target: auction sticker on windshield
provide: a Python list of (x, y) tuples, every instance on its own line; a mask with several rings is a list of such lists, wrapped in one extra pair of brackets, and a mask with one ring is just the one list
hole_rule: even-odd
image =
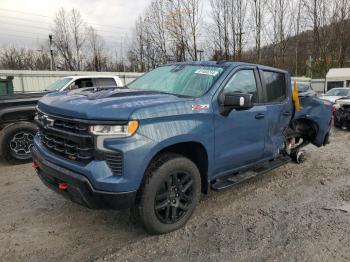
[(219, 72), (214, 70), (200, 69), (199, 69), (195, 71), (195, 74), (207, 75), (212, 76), (216, 76)]

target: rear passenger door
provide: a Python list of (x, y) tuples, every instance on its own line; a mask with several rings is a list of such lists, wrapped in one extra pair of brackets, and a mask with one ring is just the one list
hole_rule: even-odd
[(264, 94), (264, 102), (266, 106), (267, 110), (267, 115), (268, 135), (266, 139), (266, 148), (265, 153), (267, 157), (276, 155), (284, 142), (283, 132), (288, 126), (291, 120), (293, 113), (293, 104), (291, 90), (290, 85), (291, 81), (289, 75), (283, 72), (266, 70), (259, 70), (262, 81)]

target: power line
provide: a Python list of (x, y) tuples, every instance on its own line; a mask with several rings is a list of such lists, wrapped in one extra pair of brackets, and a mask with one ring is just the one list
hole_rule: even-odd
[[(52, 19), (54, 19), (54, 17), (43, 15), (27, 12), (20, 11), (16, 10), (7, 9), (3, 8), (0, 8), (0, 12), (2, 10), (7, 12), (20, 13), (25, 15), (29, 15), (41, 17)], [(123, 29), (127, 29), (129, 28), (118, 26), (108, 25), (95, 23), (87, 22), (88, 24), (93, 25), (101, 26), (105, 27), (109, 27)]]
[[(23, 18), (16, 17), (5, 15), (1, 15), (1, 18), (11, 19), (23, 21), (37, 23), (45, 23), (54, 25), (54, 23), (52, 22), (44, 21), (46, 22), (38, 20), (34, 20)], [(1, 13), (1, 9), (0, 11)]]
[(46, 38), (36, 37), (32, 37), (19, 35), (6, 33), (1, 33), (1, 35), (5, 35), (16, 38), (26, 38), (38, 40), (38, 39), (45, 40), (46, 40)]
[[(14, 29), (6, 29), (10, 31), (11, 32), (6, 32), (5, 30), (5, 33), (9, 33), (16, 32), (23, 34), (32, 34), (32, 35), (34, 34), (42, 36), (46, 38), (47, 36), (47, 34), (46, 33), (40, 34), (27, 31), (18, 30)], [(4, 31), (2, 30), (1, 30), (2, 32)]]
[(30, 28), (34, 28), (42, 30), (50, 31), (50, 29), (48, 28), (38, 26), (23, 24), (14, 23), (10, 23), (5, 21), (1, 21), (1, 24), (4, 24), (2, 23), (7, 24), (13, 26), (26, 27)]
[[(24, 36), (21, 34), (33, 34), (31, 35), (35, 34), (31, 32), (27, 32), (19, 30), (15, 30), (11, 29), (11, 32), (4, 32), (0, 34), (3, 35), (8, 35), (15, 36), (18, 38), (29, 38), (36, 39), (36, 37), (32, 36)], [(120, 44), (126, 41), (119, 38), (116, 38), (112, 36), (100, 36), (105, 39), (106, 38), (111, 39), (113, 40), (106, 40), (106, 44)], [(46, 40), (47, 34), (37, 34), (37, 38)], [(14, 31), (15, 32), (22, 33), (20, 34), (15, 34), (11, 33)], [(120, 41), (115, 41), (118, 40)]]
[[(10, 23), (5, 21), (1, 21), (1, 18), (0, 20), (1, 24), (7, 24), (11, 26), (20, 27), (24, 27), (32, 29), (34, 28), (37, 30), (45, 31), (47, 33), (52, 33), (52, 30), (49, 28), (48, 28), (37, 26), (25, 24), (14, 23)], [(98, 32), (108, 32), (114, 34), (112, 35), (108, 35), (101, 33), (101, 37), (105, 38), (120, 39), (115, 35), (121, 35), (119, 34), (128, 33), (126, 32), (122, 32), (104, 31), (101, 30), (99, 31), (95, 29)], [(30, 33), (32, 32), (27, 32)], [(15, 29), (14, 31), (16, 31)], [(23, 32), (22, 30), (21, 32)]]
[[(129, 32), (129, 30), (120, 29), (116, 29), (116, 31), (104, 30), (96, 28), (93, 29), (97, 31), (98, 32), (103, 32), (116, 34)], [(29, 26), (38, 28), (42, 28), (44, 27), (39, 27), (34, 25), (22, 24), (15, 23), (11, 22), (12, 25), (25, 26)], [(10, 17), (10, 18), (21, 21), (30, 21), (34, 22), (34, 20), (30, 20), (22, 18), (18, 18)], [(54, 23), (46, 22), (44, 23), (50, 23), (48, 24), (54, 25)], [(5, 21), (1, 23), (5, 23), (10, 24), (9, 22)], [(38, 21), (36, 21), (36, 23), (41, 23)], [(3, 15), (0, 19), (4, 17)], [(46, 29), (48, 28), (43, 28)]]

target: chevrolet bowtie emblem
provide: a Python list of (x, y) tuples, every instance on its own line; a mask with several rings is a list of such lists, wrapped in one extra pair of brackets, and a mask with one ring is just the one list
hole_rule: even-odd
[(44, 128), (51, 127), (55, 126), (54, 125), (54, 119), (52, 119), (46, 115), (43, 115), (41, 118), (41, 122)]

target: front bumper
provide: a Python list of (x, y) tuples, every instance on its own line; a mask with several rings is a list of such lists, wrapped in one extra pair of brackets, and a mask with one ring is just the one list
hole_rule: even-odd
[[(36, 171), (39, 177), (46, 186), (70, 200), (74, 202), (90, 208), (97, 209), (103, 208), (120, 209), (129, 208), (134, 205), (136, 197), (136, 191), (128, 192), (113, 192), (96, 190), (91, 184), (89, 180), (83, 175), (61, 167), (48, 161), (41, 157), (37, 150), (33, 146), (32, 151), (33, 160), (37, 165)], [(59, 189), (59, 184), (63, 183), (67, 185), (67, 189)]]

